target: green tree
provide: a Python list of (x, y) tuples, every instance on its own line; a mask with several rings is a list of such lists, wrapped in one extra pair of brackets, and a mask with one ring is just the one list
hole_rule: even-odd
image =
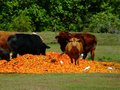
[[(100, 32), (106, 31), (104, 30), (105, 28), (107, 33), (108, 32), (115, 31), (111, 28), (113, 28), (118, 31), (119, 31), (120, 7), (120, 0), (76, 0), (8, 0), (0, 0), (0, 29), (3, 29), (7, 31), (9, 30), (20, 31), (61, 31), (65, 30), (72, 31), (86, 31), (84, 30), (91, 31), (89, 28), (92, 29), (92, 27), (95, 27), (97, 22), (93, 19), (99, 18), (99, 22), (101, 22), (100, 25), (102, 24), (103, 25), (96, 28), (98, 28), (97, 31), (94, 30), (94, 32)], [(100, 18), (102, 17), (106, 17), (107, 15), (109, 16), (108, 21), (103, 23), (101, 19)], [(111, 27), (107, 24), (106, 26), (106, 23), (110, 23)], [(100, 30), (99, 28), (101, 27), (102, 28), (104, 28)]]
[(98, 13), (92, 16), (94, 17), (91, 17), (91, 21), (89, 25), (90, 31), (91, 32), (95, 32), (102, 33), (100, 32), (104, 33), (108, 33), (106, 32), (111, 33), (118, 33), (120, 29), (120, 19), (118, 17), (111, 13), (99, 12), (101, 13)]
[(9, 27), (11, 29), (9, 30), (14, 30), (18, 32), (23, 32), (34, 31), (34, 26), (32, 26), (31, 20), (29, 16), (26, 15), (24, 11), (21, 11), (19, 14), (19, 16), (13, 18), (11, 23)]

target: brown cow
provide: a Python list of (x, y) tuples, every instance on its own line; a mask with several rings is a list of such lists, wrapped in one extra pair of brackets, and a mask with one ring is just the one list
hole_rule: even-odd
[(7, 40), (9, 36), (14, 34), (15, 33), (1, 31), (0, 34), (0, 55), (1, 59), (5, 59), (10, 60), (8, 59), (8, 55), (10, 52), (10, 48), (7, 43)]
[(91, 56), (91, 59), (94, 60), (94, 52), (96, 47), (97, 41), (96, 37), (93, 35), (89, 33), (82, 33), (84, 32), (78, 33), (74, 33), (64, 32), (60, 32), (58, 36), (55, 37), (60, 45), (62, 51), (65, 52), (65, 47), (67, 44), (68, 39), (72, 36), (73, 36), (79, 39), (80, 38), (82, 37), (83, 39), (83, 58), (84, 60), (89, 52), (90, 52)]
[(78, 59), (79, 61), (79, 56), (82, 54), (83, 50), (83, 48), (82, 39), (77, 39), (79, 38), (72, 37), (67, 44), (65, 48), (65, 53), (68, 54), (69, 58), (70, 56), (71, 62), (72, 64), (73, 62), (73, 58), (75, 61), (75, 65), (78, 64), (79, 66), (79, 62)]

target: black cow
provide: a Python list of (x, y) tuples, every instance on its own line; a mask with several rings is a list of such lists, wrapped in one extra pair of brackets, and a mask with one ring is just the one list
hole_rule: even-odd
[(11, 35), (8, 39), (7, 41), (9, 46), (11, 49), (13, 56), (12, 54), (12, 58), (18, 57), (17, 56), (17, 54), (24, 55), (24, 54), (28, 54), (39, 55), (40, 54), (45, 55), (46, 49), (46, 48), (50, 48), (50, 47), (46, 45), (38, 35), (32, 34), (14, 34), (16, 35)]

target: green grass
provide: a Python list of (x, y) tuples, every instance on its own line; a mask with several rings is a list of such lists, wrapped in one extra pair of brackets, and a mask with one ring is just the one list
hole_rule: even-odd
[(0, 90), (120, 90), (120, 74), (107, 74), (91, 73), (90, 74), (86, 73), (81, 73), (83, 74), (35, 74), (37, 75), (33, 74), (0, 74)]
[(120, 45), (120, 34), (116, 34), (104, 33), (95, 33), (93, 34), (97, 37), (98, 45), (103, 45), (107, 46), (106, 45), (110, 46), (114, 45), (112, 46)]
[(97, 46), (95, 53), (95, 59), (101, 61), (99, 60), (104, 61), (115, 61), (120, 62), (120, 46), (99, 46), (101, 45)]

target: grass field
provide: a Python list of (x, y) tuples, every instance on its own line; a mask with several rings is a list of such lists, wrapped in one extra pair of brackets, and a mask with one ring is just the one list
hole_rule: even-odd
[(39, 74), (34, 75), (36, 74), (0, 74), (0, 90), (120, 90), (120, 74), (105, 74), (93, 73), (87, 74), (89, 73), (85, 73), (81, 74)]
[[(0, 74), (0, 90), (120, 90), (120, 73), (117, 74), (113, 73), (90, 73), (72, 74), (62, 74), (64, 73), (58, 74), (53, 73), (51, 74)], [(111, 61), (120, 62), (120, 45), (120, 35), (118, 34), (95, 34), (97, 38), (98, 42), (98, 44), (95, 53), (95, 60), (104, 61)], [(52, 48), (48, 49), (47, 48), (47, 52), (51, 51), (52, 52), (60, 52), (61, 54), (61, 51), (59, 47), (59, 45), (56, 41), (54, 37), (58, 34), (57, 33), (51, 32), (41, 32), (40, 34), (42, 37), (45, 43), (47, 44)], [(87, 58), (89, 59), (90, 55), (89, 54)]]

